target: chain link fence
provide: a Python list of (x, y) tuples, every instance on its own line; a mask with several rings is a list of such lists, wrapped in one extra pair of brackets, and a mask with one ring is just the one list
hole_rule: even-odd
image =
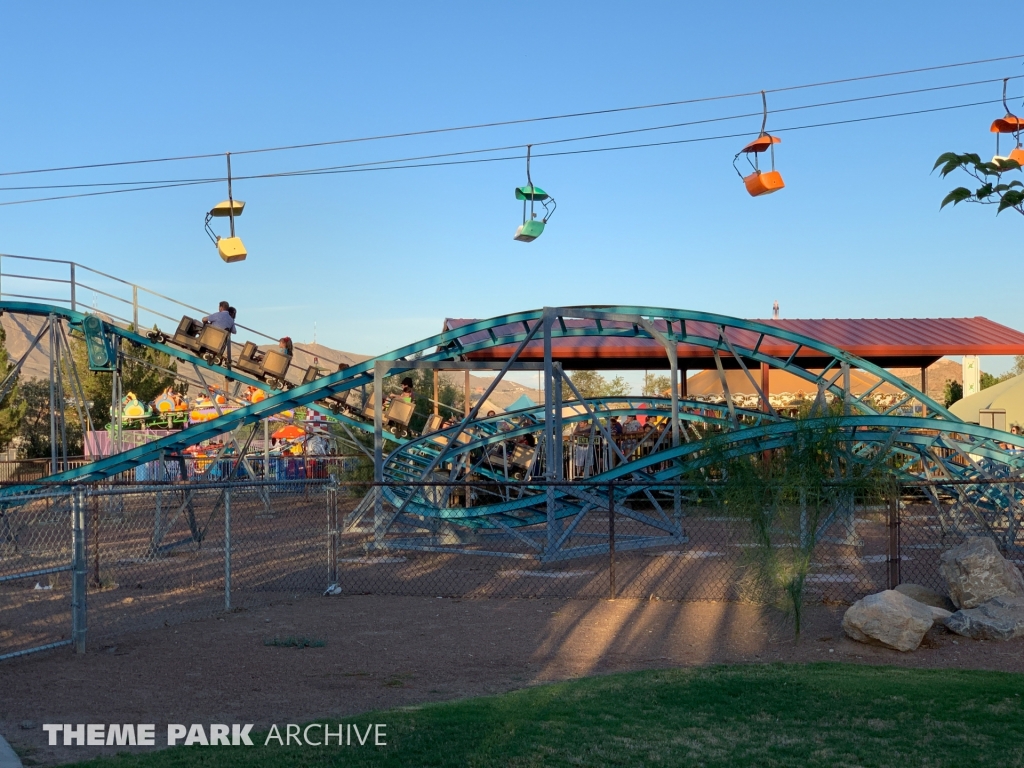
[[(335, 583), (347, 594), (587, 599), (756, 600), (765, 552), (773, 549), (777, 558), (801, 544), (772, 533), (770, 546), (747, 517), (726, 514), (722, 505), (697, 503), (685, 487), (665, 484), (509, 483), (350, 484), (299, 478), (283, 482), (184, 483), (81, 486), (48, 489), (0, 511), (0, 659), (54, 646), (100, 641), (124, 632), (148, 629), (302, 596), (319, 595)], [(992, 484), (926, 483), (906, 486), (882, 504), (840, 503), (814, 522), (803, 594), (806, 601), (845, 603), (906, 581), (945, 591), (939, 568), (939, 555), (974, 534), (993, 537), (1010, 560), (1023, 565), (1024, 482)]]
[(65, 492), (55, 491), (36, 495), (30, 500), (13, 509), (0, 510), (0, 658), (19, 655), (31, 651), (71, 644), (71, 595), (73, 548), (73, 522), (70, 496)]

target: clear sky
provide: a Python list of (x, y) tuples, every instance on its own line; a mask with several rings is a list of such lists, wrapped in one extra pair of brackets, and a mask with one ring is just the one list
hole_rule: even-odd
[[(1003, 108), (987, 105), (920, 116), (782, 133), (776, 159), (787, 189), (759, 200), (747, 196), (730, 163), (745, 138), (535, 160), (533, 179), (558, 199), (558, 210), (542, 238), (529, 245), (511, 240), (522, 213), (512, 191), (526, 180), (523, 161), (238, 182), (234, 194), (248, 203), (238, 228), (251, 254), (243, 264), (223, 265), (203, 231), (203, 213), (227, 194), (223, 184), (0, 207), (0, 252), (79, 261), (206, 307), (227, 297), (248, 325), (308, 342), (316, 322), (319, 342), (374, 355), (438, 331), (445, 316), (482, 317), (549, 304), (620, 303), (692, 308), (746, 317), (767, 317), (776, 298), (785, 317), (983, 316), (1022, 329), (1020, 215), (967, 206), (939, 211), (939, 201), (956, 183), (929, 174), (936, 156), (947, 150), (993, 153), (989, 124)], [(0, 171), (258, 148), (746, 92), (1024, 52), (1011, 35), (993, 34), (1013, 13), (1008, 6), (973, 15), (960, 3), (609, 3), (575, 3), (6, 3), (0, 9)], [(476, 131), (235, 157), (236, 176), (518, 144), (755, 112), (761, 99), (751, 98)], [(774, 109), (897, 91), (1024, 74), (1020, 60), (770, 95)], [(999, 98), (999, 83), (769, 116), (769, 129)], [(0, 177), (0, 186), (221, 176), (224, 162), (219, 158), (73, 173)], [(576, 149), (757, 131), (760, 119), (749, 118), (569, 145)], [(3, 191), (0, 201), (41, 194)], [(1024, 96), (1023, 80), (1010, 84), (1011, 96)]]

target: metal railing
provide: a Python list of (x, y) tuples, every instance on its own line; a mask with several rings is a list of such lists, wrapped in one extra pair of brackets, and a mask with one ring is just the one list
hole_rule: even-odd
[[(158, 324), (172, 331), (184, 313), (199, 319), (211, 312), (172, 298), (156, 291), (73, 261), (0, 254), (0, 300), (13, 299), (65, 306), (74, 311), (98, 313), (123, 326), (130, 326), (141, 331)], [(247, 333), (254, 340), (276, 343), (282, 334), (274, 336), (236, 322), (243, 342)], [(322, 362), (336, 366), (340, 361), (320, 357)], [(315, 352), (306, 349), (300, 344), (294, 344), (295, 348), (316, 356)], [(25, 268), (8, 271), (11, 261)]]

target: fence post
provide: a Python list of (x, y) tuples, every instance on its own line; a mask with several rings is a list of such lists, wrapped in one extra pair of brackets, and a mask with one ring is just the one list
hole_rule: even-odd
[(72, 626), (72, 642), (76, 653), (84, 655), (86, 648), (87, 618), (87, 591), (86, 587), (87, 571), (87, 560), (85, 536), (85, 490), (77, 486), (72, 493), (72, 528), (73, 538), (71, 598)]
[(338, 560), (338, 542), (337, 495), (338, 490), (336, 484), (333, 480), (327, 487), (328, 527), (328, 585), (338, 584), (337, 564)]
[(101, 586), (100, 551), (99, 522), (99, 509), (98, 500), (95, 495), (91, 497), (93, 538), (92, 539), (93, 553), (93, 565), (94, 571), (93, 580), (96, 587)]
[(887, 551), (887, 588), (891, 590), (901, 583), (900, 568), (901, 564), (900, 537), (900, 497), (898, 485), (890, 490), (887, 514), (888, 542)]
[(70, 303), (72, 311), (76, 311), (76, 282), (75, 263), (71, 261), (70, 266)]
[(608, 495), (609, 503), (608, 511), (609, 527), (609, 600), (616, 600), (616, 574), (615, 551), (615, 512), (614, 489), (614, 481), (610, 481), (608, 487)]
[(231, 524), (230, 485), (224, 488), (225, 531), (224, 535), (225, 591), (225, 611), (231, 610), (231, 537)]

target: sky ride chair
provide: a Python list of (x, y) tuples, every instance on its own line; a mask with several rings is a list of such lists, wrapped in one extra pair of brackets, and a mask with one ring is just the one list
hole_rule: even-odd
[[(546, 224), (553, 214), (557, 206), (555, 200), (542, 189), (533, 185), (530, 170), (531, 145), (527, 145), (527, 172), (528, 184), (515, 190), (515, 199), (523, 201), (523, 222), (516, 230), (514, 240), (522, 242), (531, 242), (540, 236), (543, 232)], [(544, 217), (538, 221), (534, 206), (537, 202), (541, 203), (544, 209)], [(527, 202), (529, 202), (529, 218), (527, 214)]]
[(254, 342), (247, 341), (243, 347), (242, 352), (234, 363), (234, 367), (267, 382), (271, 386), (277, 389), (284, 389), (286, 385), (286, 378), (291, 358), (276, 349), (271, 349), (262, 353)]
[[(233, 200), (230, 153), (227, 153), (227, 170), (228, 200), (218, 203), (206, 214), (205, 225), (206, 232), (218, 249), (218, 253), (224, 262), (232, 263), (246, 260), (247, 252), (240, 238), (235, 235), (235, 217), (242, 215), (245, 205), (243, 201)], [(217, 235), (210, 226), (212, 218), (230, 218), (230, 236), (226, 238)]]
[[(1024, 166), (1024, 150), (1021, 146), (1020, 135), (1024, 125), (1024, 121), (1013, 114), (1006, 103), (1006, 91), (1008, 78), (1003, 79), (1002, 102), (1006, 113), (1005, 117), (996, 119), (991, 125), (990, 131), (996, 135), (996, 152), (991, 162), (997, 165), (1002, 165), (1009, 161), (1016, 162), (1018, 166)], [(1005, 157), (1000, 154), (1000, 134), (1012, 134), (1015, 139), (1015, 148)]]
[[(774, 145), (782, 142), (780, 138), (768, 134), (765, 130), (767, 115), (766, 95), (762, 90), (763, 116), (761, 130), (757, 138), (748, 144), (734, 156), (733, 165), (744, 184), (749, 194), (754, 197), (772, 193), (785, 187), (781, 174), (775, 168)], [(771, 153), (771, 171), (762, 171), (759, 167), (759, 154), (767, 150)], [(746, 177), (735, 164), (741, 154), (745, 154), (753, 170)]]

